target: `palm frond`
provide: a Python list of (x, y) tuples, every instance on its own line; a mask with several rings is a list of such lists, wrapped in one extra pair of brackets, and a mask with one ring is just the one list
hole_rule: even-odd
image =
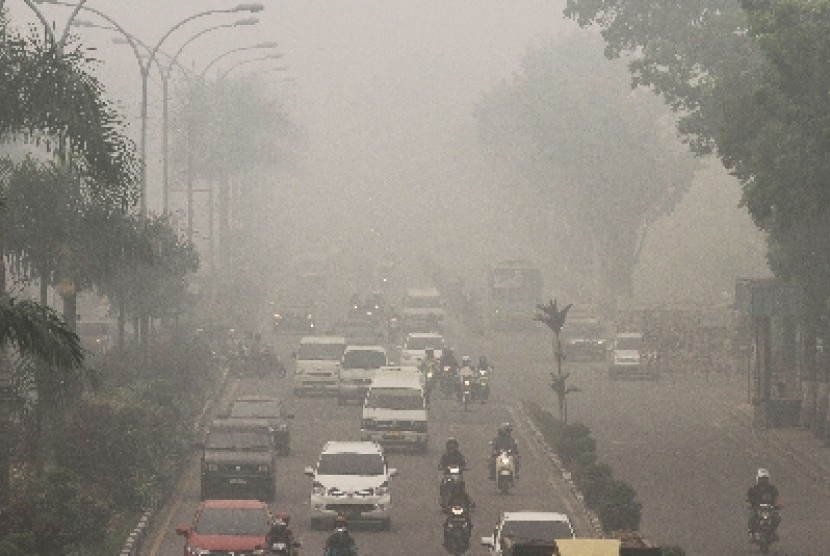
[(53, 365), (63, 368), (80, 368), (84, 360), (84, 352), (78, 337), (58, 315), (55, 311), (28, 300), (16, 300), (12, 297), (4, 296), (0, 298), (0, 347), (11, 345), (17, 348), (21, 355), (38, 357)]

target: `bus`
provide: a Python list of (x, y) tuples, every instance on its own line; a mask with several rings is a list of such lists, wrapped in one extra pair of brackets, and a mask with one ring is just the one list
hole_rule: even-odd
[(489, 280), (490, 320), (493, 329), (519, 329), (529, 327), (533, 321), (537, 304), (542, 303), (543, 280), (540, 268), (528, 261), (520, 260), (509, 260), (500, 263), (491, 269)]

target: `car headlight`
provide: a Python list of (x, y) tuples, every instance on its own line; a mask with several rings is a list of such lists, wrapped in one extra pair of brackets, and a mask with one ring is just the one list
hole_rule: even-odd
[(261, 473), (265, 473), (269, 472), (269, 465), (265, 464), (258, 465), (257, 470), (257, 471)]
[(210, 550), (197, 547), (189, 545), (187, 545), (186, 550), (187, 554), (191, 556), (201, 556), (209, 554)]

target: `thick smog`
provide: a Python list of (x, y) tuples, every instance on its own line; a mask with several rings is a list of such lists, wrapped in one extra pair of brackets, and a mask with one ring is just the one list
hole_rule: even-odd
[(0, 393), (0, 555), (451, 555), (528, 556), (830, 554), (828, 460), (830, 368), (823, 348), (830, 295), (829, 204), (826, 187), (828, 1), (668, 3), (560, 1), (316, 0), (297, 2), (42, 0), (0, 0)]

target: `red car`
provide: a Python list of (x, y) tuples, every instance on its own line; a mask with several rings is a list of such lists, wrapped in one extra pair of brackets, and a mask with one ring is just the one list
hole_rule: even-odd
[(183, 556), (200, 556), (208, 554), (222, 554), (233, 553), (241, 556), (254, 554), (256, 549), (265, 545), (272, 518), (271, 512), (267, 504), (256, 500), (206, 500), (201, 503), (196, 512), (191, 526), (177, 527), (176, 532), (186, 538)]

